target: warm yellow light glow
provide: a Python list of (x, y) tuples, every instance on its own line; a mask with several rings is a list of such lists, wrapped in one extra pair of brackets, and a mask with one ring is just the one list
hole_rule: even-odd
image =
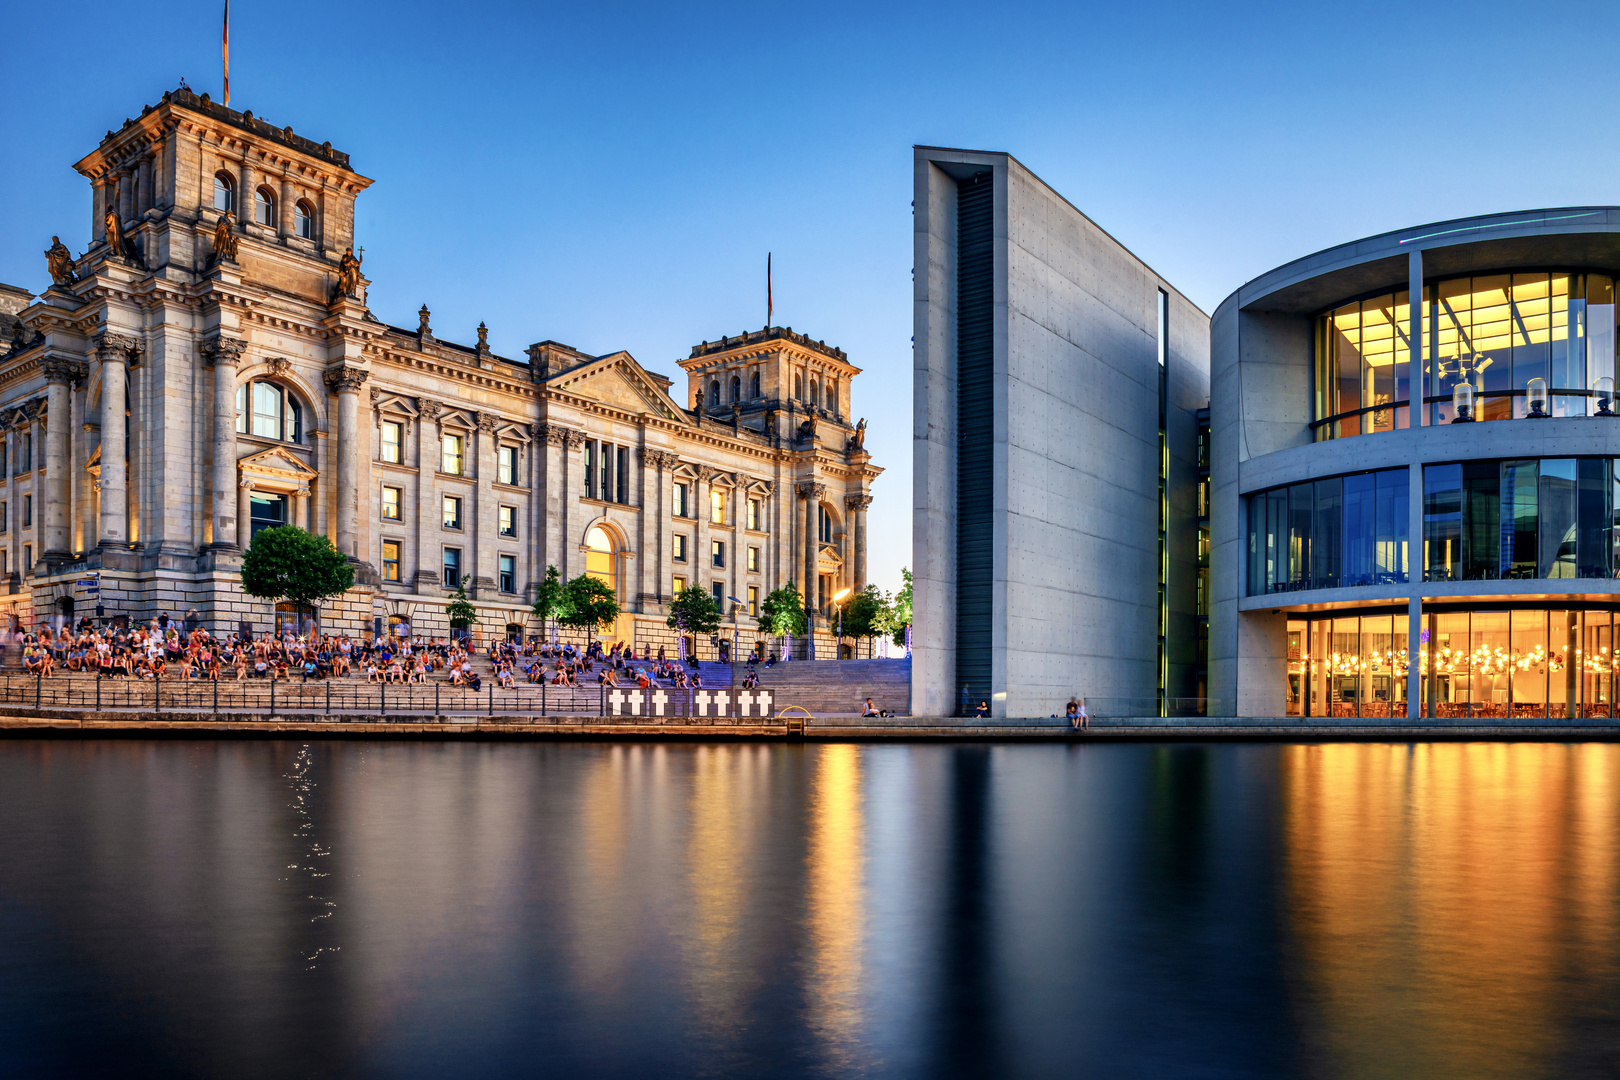
[(852, 593), (852, 588), (844, 588), (835, 594), (833, 599), (835, 603), (841, 602), (841, 601)]

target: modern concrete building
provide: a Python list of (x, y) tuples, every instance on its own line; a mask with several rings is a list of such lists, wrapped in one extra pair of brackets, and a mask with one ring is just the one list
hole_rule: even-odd
[(1085, 697), (1094, 712), (1149, 714), (1199, 711), (1199, 415), (1208, 393), (1208, 317), (1177, 290), (1008, 154), (919, 147), (915, 149), (914, 256), (914, 616), (912, 709), (916, 714), (949, 714), (985, 699), (995, 717), (1059, 713), (1072, 694)]
[(1212, 321), (1213, 584), (1211, 712), (1244, 716), (1505, 717), (1549, 719), (1609, 715), (1614, 698), (1615, 616), (1620, 604), (1620, 422), (1613, 400), (1616, 350), (1615, 278), (1620, 272), (1620, 207), (1584, 207), (1486, 216), (1426, 225), (1358, 240), (1296, 260), (1249, 282), (1225, 300)]
[(98, 600), (112, 619), (195, 609), (212, 629), (270, 628), (271, 610), (241, 593), (241, 554), (258, 530), (290, 523), (327, 536), (356, 564), (356, 586), (321, 609), (323, 629), (444, 635), (447, 603), (462, 586), (477, 605), (479, 636), (539, 632), (530, 604), (551, 565), (566, 578), (589, 572), (613, 588), (623, 612), (610, 637), (675, 650), (668, 603), (683, 588), (713, 592), (745, 650), (753, 643), (760, 601), (792, 581), (808, 595), (819, 657), (833, 655), (832, 597), (866, 585), (866, 512), (878, 474), (851, 413), (851, 383), (860, 371), (843, 351), (788, 328), (768, 327), (701, 343), (677, 361), (686, 385), (646, 369), (624, 350), (595, 354), (543, 339), (515, 358), (492, 352), (482, 323), (466, 345), (440, 337), (424, 304), (413, 327), (388, 326), (371, 312), (355, 226), (354, 203), (372, 181), (353, 170), (348, 154), (181, 88), (141, 111), (78, 162), (91, 225), (88, 250), (76, 257), (58, 240), (46, 255), (51, 281), (37, 295), (0, 285), (0, 612), (13, 626), (52, 616), (84, 615)]

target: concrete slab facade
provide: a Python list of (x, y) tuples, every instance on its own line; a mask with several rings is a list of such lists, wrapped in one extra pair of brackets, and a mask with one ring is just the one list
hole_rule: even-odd
[[(959, 710), (964, 680), (972, 703), (988, 698), (994, 717), (1060, 713), (1070, 696), (1084, 697), (1093, 712), (1155, 714), (1162, 696), (1184, 700), (1193, 697), (1197, 625), (1197, 413), (1208, 401), (1209, 317), (1011, 155), (921, 147), (915, 150), (914, 573), (913, 713), (939, 716)], [(990, 316), (993, 362), (990, 392), (969, 406), (990, 411), (987, 438), (961, 441), (962, 400), (959, 200), (963, 183), (990, 183), (993, 269)], [(972, 686), (975, 657), (961, 656), (964, 576), (958, 517), (962, 469), (981, 453), (989, 461), (990, 634), (978, 636), (989, 658), (983, 685)], [(1160, 547), (1160, 293), (1167, 312), (1164, 428), (1167, 451), (1165, 549)], [(1164, 684), (1161, 696), (1160, 561), (1166, 565)]]

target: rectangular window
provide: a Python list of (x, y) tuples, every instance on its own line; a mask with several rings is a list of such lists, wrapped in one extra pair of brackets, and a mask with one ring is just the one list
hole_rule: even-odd
[(599, 456), (600, 478), (598, 497), (603, 501), (612, 501), (614, 486), (614, 479), (613, 475), (615, 459), (614, 448), (609, 444), (601, 443)]
[(673, 516), (680, 517), (689, 517), (689, 487), (688, 483), (676, 482), (673, 489)]
[(401, 520), (402, 488), (385, 485), (382, 489), (381, 505), (383, 518), (389, 520)]
[(1577, 504), (1577, 472), (1575, 459), (1545, 459), (1540, 462), (1539, 519), (1539, 550), (1540, 578), (1576, 578)]
[(22, 450), (20, 471), (24, 473), (31, 471), (32, 467), (31, 461), (32, 437), (31, 433), (25, 433), (22, 438)]
[(1462, 515), (1463, 499), (1462, 466), (1457, 464), (1426, 466), (1424, 470), (1424, 564), (1426, 581), (1460, 580), (1462, 576)]
[(515, 557), (510, 555), (500, 555), (498, 566), (498, 589), (504, 593), (515, 593)]
[[(1345, 586), (1406, 583), (1407, 569), (1407, 470), (1391, 469), (1308, 482), (1257, 493), (1249, 498), (1247, 593), (1253, 595)], [(1201, 565), (1207, 562), (1205, 529), (1199, 535)]]
[(385, 581), (398, 582), (400, 578), (401, 544), (396, 541), (390, 541), (384, 540), (382, 544), (382, 576)]
[(674, 576), (672, 580), (672, 594), (677, 596), (686, 589), (686, 578), (682, 576)]
[(716, 580), (711, 583), (712, 594), (717, 606), (719, 606), (723, 613), (725, 609), (725, 601), (724, 582)]
[(619, 447), (617, 451), (617, 474), (616, 501), (622, 504), (629, 504), (629, 478), (630, 472), (628, 447)]
[(711, 565), (716, 568), (724, 568), (725, 564), (725, 544), (721, 541), (711, 541)]
[(499, 511), (499, 535), (509, 537), (516, 537), (516, 508), (509, 506), (500, 506)]
[(442, 472), (453, 475), (462, 475), (464, 466), (464, 445), (463, 436), (455, 434), (445, 434), (442, 438), (441, 467)]
[(758, 617), (759, 612), (758, 610), (759, 588), (756, 586), (749, 586), (747, 592), (747, 606), (749, 617)]
[(8, 452), (8, 446), (7, 441), (0, 437), (0, 478), (7, 476)]
[[(687, 546), (688, 538), (681, 534), (674, 534), (672, 556), (675, 561), (687, 561)], [(0, 504), (0, 518), (3, 518), (3, 504)]]
[(461, 528), (461, 498), (453, 496), (443, 496), (443, 527), (457, 529)]
[(448, 589), (454, 589), (460, 586), (460, 549), (454, 548), (444, 548), (443, 553), (443, 577), (444, 587)]
[(710, 494), (710, 523), (725, 524), (726, 497), (723, 491), (711, 489)]
[(748, 571), (756, 573), (760, 571), (760, 548), (753, 546), (748, 547), (747, 566)]
[(31, 545), (23, 545), (22, 574), (26, 576), (31, 574), (33, 559)]
[(749, 498), (747, 505), (747, 528), (756, 531), (761, 530), (760, 517), (760, 499)]
[(5, 577), (8, 573), (8, 568), (7, 564), (9, 552), (0, 548), (0, 577)]
[(4, 501), (0, 501), (0, 533), (6, 532), (8, 527), (8, 518), (7, 505)]
[(500, 484), (513, 485), (517, 484), (517, 464), (518, 448), (508, 446), (500, 446), (498, 450), (498, 472), (497, 479)]
[(588, 440), (584, 443), (583, 452), (583, 463), (584, 497), (594, 499), (596, 487), (596, 441)]
[(25, 528), (31, 527), (32, 521), (32, 495), (23, 495), (23, 502), (22, 526)]
[(394, 421), (382, 421), (381, 446), (382, 458), (384, 462), (398, 464), (402, 462), (403, 423)]

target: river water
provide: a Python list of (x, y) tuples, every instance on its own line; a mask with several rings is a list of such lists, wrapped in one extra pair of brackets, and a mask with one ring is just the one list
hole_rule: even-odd
[(1168, 1077), (1611, 1077), (1620, 1072), (1620, 747), (1602, 744), (1274, 745), (563, 745), (15, 740), (0, 742), (0, 1076), (393, 1077), (578, 1076)]

